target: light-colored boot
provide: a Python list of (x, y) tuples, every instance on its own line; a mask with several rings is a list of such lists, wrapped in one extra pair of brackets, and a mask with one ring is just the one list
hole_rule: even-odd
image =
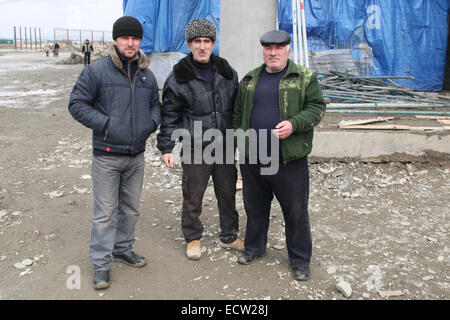
[(200, 240), (193, 240), (187, 244), (187, 248), (186, 253), (187, 257), (192, 260), (199, 260), (201, 257), (201, 247)]
[(233, 242), (228, 244), (226, 243), (220, 242), (221, 247), (224, 248), (229, 248), (237, 250), (243, 252), (245, 249), (244, 244), (244, 240), (238, 236)]

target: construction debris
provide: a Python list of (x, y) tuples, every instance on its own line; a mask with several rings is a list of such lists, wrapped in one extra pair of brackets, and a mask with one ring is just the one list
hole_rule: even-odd
[[(80, 53), (80, 49), (72, 47), (71, 50), (72, 51), (70, 57), (60, 62), (62, 64), (82, 64), (84, 63), (84, 59), (82, 54)], [(108, 55), (109, 53), (109, 48), (96, 47), (96, 50), (92, 53), (91, 58), (91, 62), (95, 61)]]
[[(343, 120), (339, 122), (338, 127), (342, 129), (361, 129), (368, 130), (366, 129), (375, 130), (401, 130), (424, 131), (446, 131), (450, 130), (450, 126), (416, 126), (393, 124), (378, 124), (374, 125), (373, 123), (380, 122), (388, 122), (394, 119), (394, 117), (388, 117), (386, 118), (380, 117), (374, 119), (352, 120)], [(448, 120), (435, 119), (440, 123), (446, 123), (443, 121), (450, 121)]]
[(338, 125), (339, 128), (344, 128), (350, 126), (356, 125), (360, 125), (378, 122), (382, 122), (392, 120), (395, 118), (393, 117), (384, 118), (382, 117), (378, 117), (374, 119), (354, 120), (342, 120)]
[(405, 76), (360, 76), (353, 74), (340, 71), (331, 71), (328, 73), (318, 73), (318, 77), (325, 100), (327, 103), (327, 112), (332, 113), (380, 114), (410, 114), (433, 115), (444, 115), (449, 113), (450, 109), (450, 99), (447, 97), (436, 95), (431, 96), (416, 92), (411, 89), (403, 87), (393, 81), (396, 79), (414, 79), (413, 77)]
[(63, 64), (82, 64), (83, 62), (83, 57), (82, 55), (78, 53), (72, 52), (70, 57), (66, 59), (61, 62)]
[(391, 297), (402, 296), (403, 296), (404, 293), (402, 291), (398, 290), (396, 291), (378, 291), (379, 294), (381, 298)]

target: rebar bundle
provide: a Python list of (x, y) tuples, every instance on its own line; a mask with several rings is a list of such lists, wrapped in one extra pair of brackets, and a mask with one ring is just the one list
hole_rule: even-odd
[(343, 113), (407, 114), (445, 115), (449, 114), (450, 98), (438, 95), (428, 96), (397, 84), (394, 79), (414, 79), (414, 77), (406, 76), (360, 76), (349, 73), (334, 71), (327, 73), (318, 73), (317, 76), (325, 99), (327, 103), (327, 112), (332, 113)]

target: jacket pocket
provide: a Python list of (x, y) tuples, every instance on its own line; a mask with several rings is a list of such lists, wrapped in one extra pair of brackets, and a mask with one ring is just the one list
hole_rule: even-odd
[(129, 118), (122, 117), (118, 116), (110, 116), (110, 118), (107, 127), (107, 134), (103, 134), (104, 141), (112, 144), (119, 145), (131, 145), (131, 129), (130, 131), (131, 126)]

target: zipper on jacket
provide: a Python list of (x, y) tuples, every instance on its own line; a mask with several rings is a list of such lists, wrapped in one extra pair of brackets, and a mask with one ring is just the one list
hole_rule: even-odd
[(213, 81), (214, 83), (214, 87), (211, 87), (211, 86), (206, 80), (199, 76), (196, 78), (206, 83), (208, 87), (210, 87), (212, 91), (213, 103), (213, 113), (215, 120), (217, 130), (218, 128), (218, 121), (217, 117), (218, 113), (216, 109), (216, 92), (215, 87), (216, 73), (214, 70), (214, 77)]
[[(131, 134), (132, 148), (134, 144), (134, 136), (133, 119), (133, 109), (134, 103), (133, 96), (134, 98), (135, 81), (136, 77), (140, 71), (139, 70), (139, 66), (138, 69), (131, 80), (131, 90), (130, 105), (131, 111), (130, 109), (131, 115)], [(130, 69), (130, 65), (129, 63), (129, 67)]]
[[(123, 71), (123, 69), (120, 69), (121, 72), (127, 77), (130, 82), (131, 93), (130, 94), (130, 110), (131, 132), (131, 142), (132, 146), (129, 148), (132, 148), (134, 144), (134, 137), (133, 118), (133, 112), (132, 112), (134, 101), (133, 102), (134, 90), (134, 81), (136, 77), (140, 71), (138, 65), (138, 68), (135, 74), (134, 74), (133, 78), (130, 78), (130, 74), (128, 72), (128, 74)], [(128, 69), (130, 73), (130, 63), (128, 63)]]

